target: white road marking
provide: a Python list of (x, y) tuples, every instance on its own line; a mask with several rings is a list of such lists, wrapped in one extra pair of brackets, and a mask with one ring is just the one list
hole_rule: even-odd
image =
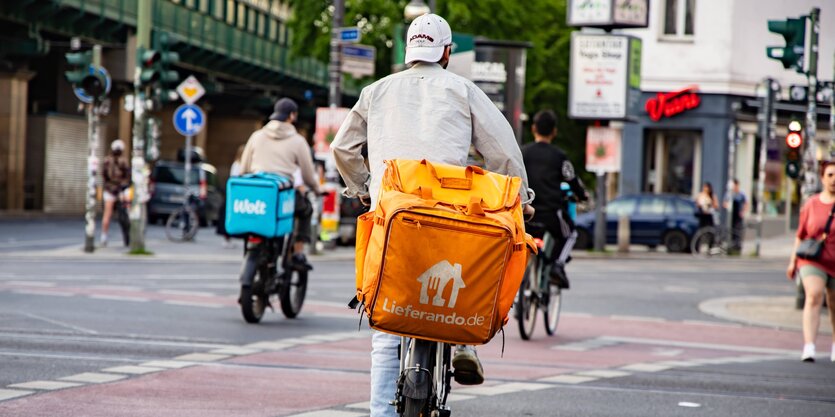
[(203, 362), (211, 362), (226, 359), (230, 357), (230, 355), (217, 354), (207, 353), (193, 353), (179, 356), (174, 358), (174, 360), (186, 361)]
[(552, 388), (552, 386), (547, 384), (527, 383), (506, 383), (489, 386), (474, 387), (462, 389), (457, 391), (458, 393), (466, 395), (479, 395), (488, 396), (505, 394), (526, 391), (534, 391), (548, 388)]
[(16, 285), (34, 287), (55, 287), (56, 283), (52, 282), (34, 281), (26, 281), (14, 280), (12, 281), (8, 281), (4, 284), (11, 285)]
[(606, 336), (600, 336), (601, 339), (624, 343), (642, 344), (668, 346), (701, 349), (721, 350), (728, 351), (753, 353), (776, 354), (792, 354), (796, 352), (792, 350), (754, 347), (750, 346), (743, 346), (692, 342), (686, 342), (661, 339), (641, 338)]
[(251, 349), (240, 347), (231, 347), (227, 348), (224, 348), (210, 351), (210, 353), (216, 354), (227, 355), (231, 355), (236, 356), (253, 354), (262, 352), (261, 350), (255, 349)]
[(140, 366), (122, 366), (118, 367), (114, 367), (108, 368), (101, 370), (104, 372), (116, 373), (120, 374), (141, 375), (147, 374), (155, 372), (163, 371), (164, 369), (160, 368)]
[(34, 393), (34, 391), (4, 389), (0, 389), (0, 401), (2, 401), (29, 395)]
[(193, 362), (182, 361), (168, 360), (156, 360), (142, 363), (138, 366), (159, 368), (178, 369), (192, 366), (197, 364)]
[(142, 291), (142, 288), (135, 286), (110, 285), (92, 285), (84, 288), (87, 288), (85, 289), (106, 290), (129, 291)]
[(33, 381), (8, 385), (9, 388), (21, 388), (25, 389), (46, 390), (54, 390), (66, 388), (76, 387), (83, 384), (70, 382), (53, 381), (49, 381), (39, 380), (37, 381)]
[(670, 366), (662, 365), (650, 363), (635, 363), (618, 368), (626, 371), (649, 372), (657, 372), (667, 370), (673, 368)]
[(92, 334), (98, 334), (98, 332), (94, 330), (70, 324), (60, 321), (37, 315), (31, 313), (21, 312), (22, 315), (53, 324), (63, 327), (78, 331), (83, 333)]
[(573, 375), (585, 376), (599, 378), (611, 378), (627, 376), (631, 375), (631, 373), (623, 371), (602, 369), (598, 370), (594, 370), (578, 372)]
[(283, 350), (294, 346), (296, 345), (277, 342), (259, 342), (250, 344), (242, 346), (245, 348), (264, 350), (269, 350), (273, 351), (278, 350)]
[(348, 408), (355, 409), (370, 410), (370, 402), (366, 401), (362, 402), (351, 404), (346, 405), (343, 407)]
[(13, 293), (28, 295), (55, 296), (64, 297), (71, 297), (75, 295), (74, 293), (63, 292), (44, 290), (12, 290)]
[(538, 379), (538, 381), (543, 382), (547, 382), (567, 384), (579, 384), (583, 383), (597, 380), (599, 378), (576, 375), (558, 375), (555, 376)]
[(73, 382), (90, 383), (105, 383), (120, 380), (127, 377), (123, 375), (106, 374), (100, 373), (89, 372), (87, 373), (83, 373), (61, 378), (60, 380)]

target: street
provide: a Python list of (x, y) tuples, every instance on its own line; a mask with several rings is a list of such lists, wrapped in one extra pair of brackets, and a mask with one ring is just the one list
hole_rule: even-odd
[[(352, 249), (343, 247), (311, 258), (315, 267), (302, 314), (292, 321), (270, 310), (260, 325), (246, 325), (236, 304), (241, 248), (225, 250), (211, 229), (201, 229), (196, 243), (172, 244), (162, 242), (160, 226), (150, 227), (148, 246), (157, 255), (137, 258), (121, 254), (121, 248), (109, 248), (82, 256), (80, 221), (9, 221), (0, 225), (0, 416), (307, 416), (360, 417), (368, 414), (370, 332), (360, 315), (345, 306), (353, 291)], [(757, 308), (744, 308), (744, 300), (771, 300), (799, 325), (799, 313), (791, 309), (794, 286), (785, 279), (783, 258), (698, 260), (689, 256), (654, 253), (599, 257), (580, 252), (568, 268), (572, 286), (564, 295), (563, 312), (556, 335), (548, 338), (539, 323), (530, 342), (519, 339), (515, 318), (489, 344), (478, 349), (488, 381), (477, 387), (454, 386), (450, 404), (456, 416), (835, 416), (835, 364), (829, 361), (830, 335), (823, 331), (818, 340), (818, 361), (812, 364), (800, 362), (801, 334), (796, 328), (753, 325)], [(828, 317), (822, 316), (822, 330), (828, 330)]]

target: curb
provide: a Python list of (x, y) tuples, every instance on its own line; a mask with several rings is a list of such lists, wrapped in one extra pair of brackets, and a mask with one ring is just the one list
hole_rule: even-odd
[[(770, 328), (778, 330), (802, 331), (802, 311), (794, 309), (794, 296), (739, 296), (711, 299), (700, 303), (698, 307), (700, 311), (714, 317), (747, 325)], [(819, 334), (831, 334), (827, 310), (823, 309), (819, 330)]]

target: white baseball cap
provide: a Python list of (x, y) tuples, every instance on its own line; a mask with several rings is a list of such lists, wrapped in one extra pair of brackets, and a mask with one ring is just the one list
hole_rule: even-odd
[(115, 139), (111, 144), (111, 150), (115, 151), (117, 150), (121, 150), (123, 151), (125, 147), (125, 142), (120, 139)]
[(444, 47), (452, 44), (452, 36), (451, 29), (446, 20), (439, 16), (434, 14), (424, 14), (413, 21), (409, 27), (406, 39), (407, 43), (405, 57), (405, 64), (410, 64), (416, 61), (433, 62), (438, 62), (443, 55)]

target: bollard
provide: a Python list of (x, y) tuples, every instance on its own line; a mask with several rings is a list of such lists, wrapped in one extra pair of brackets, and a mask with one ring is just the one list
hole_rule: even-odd
[(618, 252), (623, 253), (629, 253), (630, 237), (630, 221), (629, 216), (624, 215), (619, 217), (618, 222), (617, 234)]

